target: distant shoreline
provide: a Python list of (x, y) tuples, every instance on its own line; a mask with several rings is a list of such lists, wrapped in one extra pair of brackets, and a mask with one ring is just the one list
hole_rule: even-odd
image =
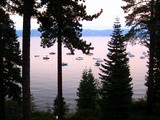
[[(96, 36), (100, 36), (98, 37), (102, 36), (107, 37), (111, 35), (113, 31), (112, 29), (100, 30), (93, 30), (89, 29), (85, 29), (82, 31), (82, 35), (83, 37), (88, 36), (93, 36), (91, 37)], [(38, 30), (34, 29), (32, 29), (31, 32), (31, 37), (40, 37), (41, 35), (41, 34)], [(22, 37), (22, 30), (17, 30), (16, 33), (18, 37)], [(127, 33), (128, 29), (124, 29), (123, 32), (124, 34)]]

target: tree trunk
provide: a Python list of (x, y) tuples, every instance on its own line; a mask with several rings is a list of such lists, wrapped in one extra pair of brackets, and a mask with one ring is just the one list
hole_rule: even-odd
[(155, 21), (154, 17), (155, 19), (154, 6), (154, 0), (152, 0), (151, 7), (151, 22), (149, 26), (150, 35), (150, 39), (149, 54), (150, 52), (149, 59), (149, 74), (148, 81), (147, 86), (148, 84), (147, 99), (147, 113), (148, 115), (152, 114), (153, 110), (153, 82), (154, 76), (153, 78), (154, 69), (153, 71), (154, 65), (154, 55), (155, 49), (154, 51), (155, 43), (155, 37), (156, 39), (155, 34), (156, 34), (155, 27), (155, 23), (154, 19)]
[(61, 66), (62, 62), (62, 44), (61, 29), (61, 21), (58, 27), (58, 60), (57, 58), (58, 62), (58, 73), (57, 71), (58, 75), (58, 120), (63, 120), (63, 102), (62, 95), (63, 97), (62, 92), (62, 64)]
[(23, 120), (31, 120), (31, 117), (30, 102), (31, 104), (30, 99), (30, 27), (31, 11), (31, 0), (24, 0), (23, 15), (23, 48), (22, 46), (23, 52), (23, 56), (22, 73), (22, 77), (23, 81), (22, 85), (23, 89)]
[[(4, 89), (4, 85), (3, 72), (3, 68), (2, 70), (3, 66), (3, 40), (1, 38), (2, 38), (1, 34), (1, 30), (0, 29), (0, 42), (1, 40), (0, 45), (0, 120), (5, 120), (5, 96), (4, 92), (5, 94)], [(0, 28), (1, 29), (1, 26)]]

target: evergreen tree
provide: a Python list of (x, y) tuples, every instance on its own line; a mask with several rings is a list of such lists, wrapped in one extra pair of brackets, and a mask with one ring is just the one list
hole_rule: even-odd
[(39, 31), (43, 34), (41, 35), (42, 41), (42, 46), (45, 47), (51, 47), (57, 40), (57, 47), (58, 55), (57, 53), (58, 69), (57, 71), (58, 75), (58, 107), (59, 105), (58, 114), (59, 120), (63, 120), (62, 109), (63, 111), (62, 92), (62, 65), (61, 67), (62, 61), (62, 43), (66, 45), (65, 46), (71, 50), (71, 53), (74, 53), (74, 48), (79, 49), (83, 51), (83, 53), (90, 53), (88, 52), (94, 48), (90, 46), (92, 44), (88, 44), (80, 38), (82, 35), (82, 26), (79, 21), (82, 20), (92, 20), (93, 18), (97, 18), (101, 13), (102, 11), (96, 14), (92, 15), (87, 15), (86, 11), (86, 7), (87, 6), (83, 5), (84, 0), (42, 0), (42, 5), (44, 5), (45, 11), (43, 11), (38, 20), (40, 24), (40, 26)]
[(155, 5), (155, 12), (156, 10), (155, 14), (156, 24), (155, 22), (156, 26), (156, 32), (157, 30), (156, 34), (156, 38), (155, 41), (156, 39), (155, 50), (155, 56), (154, 61), (155, 59), (154, 68), (154, 81), (153, 85), (154, 83), (153, 87), (154, 85), (153, 89), (154, 99), (153, 97), (154, 101), (154, 106), (155, 108), (159, 106), (160, 108), (160, 13), (159, 9), (160, 5), (160, 1), (158, 0), (156, 0)]
[(82, 74), (82, 81), (81, 79), (77, 94), (78, 98), (77, 100), (76, 98), (77, 104), (78, 109), (89, 109), (96, 110), (97, 107), (98, 93), (97, 87), (96, 80), (93, 75), (92, 71), (90, 68), (88, 71), (85, 69)]
[(1, 14), (0, 21), (0, 118), (1, 120), (5, 120), (5, 97), (15, 100), (21, 101), (21, 85), (22, 81), (21, 76), (21, 53), (19, 49), (19, 43), (17, 39), (16, 33), (14, 28), (14, 24), (10, 19), (8, 14), (2, 9), (4, 8), (0, 8), (0, 16)]
[(3, 9), (7, 11), (7, 12), (16, 13), (23, 16), (23, 35), (22, 40), (23, 38), (22, 53), (23, 51), (22, 56), (23, 54), (22, 58), (23, 62), (22, 63), (22, 79), (23, 97), (23, 120), (31, 120), (31, 100), (30, 95), (31, 97), (30, 90), (30, 23), (31, 25), (30, 21), (31, 17), (36, 15), (36, 11), (38, 11), (34, 9), (39, 7), (34, 3), (38, 0), (1, 0), (0, 3), (1, 6), (2, 4)]
[(126, 17), (126, 24), (127, 26), (131, 26), (131, 28), (127, 36), (129, 39), (134, 38), (132, 39), (138, 40), (140, 39), (143, 44), (149, 48), (149, 63), (148, 68), (149, 66), (148, 74), (147, 79), (146, 77), (147, 82), (146, 84), (148, 88), (147, 93), (147, 110), (148, 114), (152, 114), (153, 109), (154, 105), (154, 102), (157, 101), (155, 97), (156, 96), (159, 94), (159, 87), (158, 89), (159, 84), (159, 80), (158, 76), (160, 76), (160, 72), (158, 72), (159, 66), (160, 66), (158, 61), (159, 57), (158, 58), (159, 50), (159, 37), (158, 37), (160, 26), (159, 27), (160, 16), (159, 12), (160, 2), (159, 0), (147, 0), (143, 1), (135, 0), (122, 0), (125, 1), (127, 3), (126, 5), (122, 7), (125, 13), (129, 13)]
[[(58, 97), (56, 97), (54, 101), (53, 108), (53, 115), (56, 116), (58, 115)], [(66, 115), (69, 110), (67, 105), (64, 99), (65, 98), (61, 98), (63, 99), (63, 115)]]
[(107, 56), (108, 56), (108, 59), (105, 59), (105, 63), (103, 64), (102, 65), (100, 77), (102, 81), (102, 102), (101, 106), (102, 110), (102, 115), (103, 119), (112, 120), (125, 120), (128, 116), (130, 106), (132, 99), (132, 91), (131, 82), (132, 78), (130, 77), (130, 73), (128, 64), (128, 60), (126, 50), (126, 44), (123, 38), (122, 32), (121, 30), (121, 26), (118, 18), (116, 18), (116, 22), (114, 24), (114, 30), (111, 36), (112, 36), (111, 40), (108, 44), (109, 48), (108, 47), (109, 52)]

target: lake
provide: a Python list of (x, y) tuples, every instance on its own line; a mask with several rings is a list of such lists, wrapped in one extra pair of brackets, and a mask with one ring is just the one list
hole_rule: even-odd
[[(46, 111), (47, 109), (51, 109), (53, 106), (53, 101), (57, 94), (57, 44), (50, 48), (44, 48), (40, 47), (40, 38), (38, 37), (32, 37), (31, 40), (31, 92), (35, 98), (34, 101), (37, 106), (38, 109)], [(65, 54), (70, 52), (67, 48), (63, 48), (63, 62), (67, 63), (68, 65), (67, 66), (63, 66), (63, 94), (66, 102), (71, 112), (75, 110), (76, 106), (75, 98), (76, 99), (77, 98), (76, 94), (79, 83), (81, 79), (82, 73), (84, 69), (90, 69), (91, 67), (94, 77), (99, 81), (99, 77), (98, 73), (100, 73), (99, 66), (95, 66), (95, 64), (96, 60), (93, 58), (100, 58), (101, 60), (105, 59), (108, 52), (107, 48), (107, 44), (110, 39), (110, 37), (84, 37), (82, 38), (88, 42), (88, 43), (91, 42), (93, 47), (94, 47), (94, 50), (90, 51), (94, 54), (91, 56), (85, 55), (80, 51), (76, 50), (74, 55), (67, 55)], [(137, 45), (133, 46), (129, 44), (127, 47), (127, 52), (129, 52), (134, 55), (136, 56), (134, 57), (129, 57), (129, 63), (132, 80), (133, 86), (133, 91), (134, 93), (133, 98), (137, 99), (138, 98), (144, 97), (146, 93), (145, 80), (145, 76), (147, 71), (147, 67), (146, 67), (148, 59), (147, 57), (140, 59), (141, 56), (144, 56), (145, 52), (147, 52), (147, 48), (143, 46), (139, 45)], [(47, 55), (50, 59), (46, 60), (42, 59)], [(77, 60), (75, 59), (82, 56), (83, 60)], [(49, 53), (51, 52), (55, 52), (55, 55), (50, 55)], [(19, 40), (23, 39), (20, 36)], [(35, 58), (35, 55), (39, 55), (37, 56)]]

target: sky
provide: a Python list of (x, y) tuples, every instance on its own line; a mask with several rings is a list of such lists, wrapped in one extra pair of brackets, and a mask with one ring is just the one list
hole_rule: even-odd
[[(113, 25), (114, 22), (116, 17), (118, 17), (120, 18), (120, 22), (122, 26), (122, 28), (125, 28), (125, 22), (124, 15), (125, 17), (123, 10), (122, 11), (121, 6), (125, 3), (121, 1), (123, 0), (86, 0), (85, 5), (86, 3), (86, 7), (87, 13), (91, 15), (98, 12), (102, 9), (103, 9), (103, 13), (96, 19), (95, 19), (92, 21), (85, 21), (81, 22), (83, 26), (83, 29), (102, 30), (105, 29), (112, 29)], [(15, 23), (16, 29), (18, 30), (22, 30), (22, 24), (23, 20), (22, 17), (21, 17), (17, 15), (12, 15), (11, 18)], [(39, 25), (38, 26), (37, 21), (36, 19), (32, 19), (31, 22), (31, 29), (37, 29)]]

